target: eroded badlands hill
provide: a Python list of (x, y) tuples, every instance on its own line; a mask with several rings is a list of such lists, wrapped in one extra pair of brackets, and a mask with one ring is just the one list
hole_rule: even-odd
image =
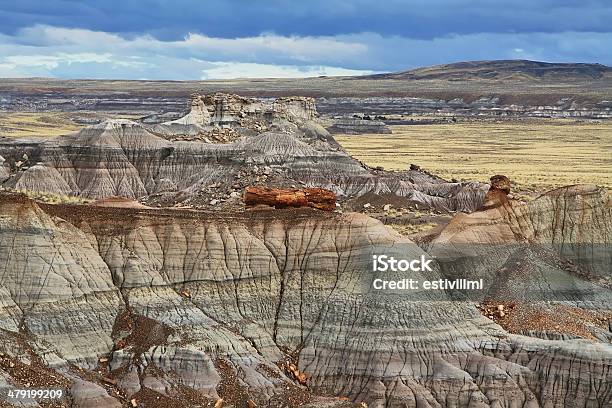
[[(507, 332), (491, 318), (482, 315), (474, 302), (454, 299), (456, 294), (444, 292), (373, 291), (370, 254), (387, 248), (402, 248), (405, 257), (419, 257), (425, 250), (365, 215), (328, 213), (311, 210), (286, 210), (227, 213), (183, 210), (37, 204), (20, 195), (5, 194), (0, 197), (0, 353), (0, 377), (4, 383), (24, 385), (23, 369), (36, 372), (35, 387), (51, 380), (70, 389), (71, 397), (82, 407), (127, 405), (132, 398), (148, 406), (195, 406), (224, 399), (224, 403), (245, 406), (250, 399), (259, 406), (344, 406), (364, 402), (371, 407), (504, 407), (578, 407), (609, 406), (612, 400), (610, 328), (601, 322), (582, 321), (591, 336), (554, 335), (564, 330), (524, 331), (532, 337)], [(436, 279), (462, 272), (464, 278), (481, 277), (484, 269), (495, 267), (497, 277), (488, 280), (482, 298), (500, 301), (497, 280), (504, 276), (514, 277), (526, 268), (538, 268), (534, 278), (552, 301), (558, 292), (572, 295), (557, 298), (556, 305), (600, 314), (610, 306), (609, 270), (596, 265), (602, 258), (591, 250), (597, 245), (610, 244), (612, 234), (610, 201), (603, 190), (576, 187), (551, 193), (528, 204), (509, 203), (455, 219), (423, 248), (442, 258), (432, 271), (415, 276), (420, 279)], [(477, 245), (480, 264), (470, 265), (471, 247), (465, 254), (466, 263), (445, 264), (449, 244), (459, 260), (462, 244)], [(547, 256), (521, 256), (515, 251), (525, 243), (546, 247)], [(565, 243), (587, 246), (579, 261), (568, 264)], [(495, 242), (513, 246), (498, 251)]]
[[(251, 184), (268, 184), (275, 187), (296, 185), (327, 188), (342, 197), (353, 197), (369, 193), (392, 193), (436, 209), (470, 211), (479, 207), (488, 186), (480, 183), (450, 183), (415, 169), (395, 173), (371, 169), (349, 156), (316, 120), (314, 102), (309, 98), (286, 98), (269, 101), (242, 98), (234, 95), (216, 94), (209, 96), (195, 96), (190, 113), (182, 119), (155, 125), (143, 125), (129, 120), (111, 120), (85, 128), (74, 134), (43, 141), (0, 139), (0, 184), (8, 188), (74, 195), (95, 199), (111, 196), (121, 196), (164, 204), (170, 203), (221, 204), (242, 194), (243, 188)], [(192, 141), (177, 140), (190, 135)]]
[[(76, 133), (48, 140), (0, 140), (0, 183), (7, 188), (74, 195), (96, 199), (91, 205), (48, 205), (11, 193), (0, 193), (0, 387), (60, 387), (70, 391), (65, 406), (94, 407), (144, 406), (149, 407), (245, 406), (376, 407), (602, 407), (612, 404), (611, 283), (612, 204), (606, 190), (593, 186), (574, 186), (555, 190), (525, 204), (508, 198), (509, 180), (497, 175), (490, 183), (451, 183), (416, 169), (397, 172), (369, 168), (349, 156), (318, 122), (312, 98), (252, 99), (222, 94), (193, 97), (190, 112), (182, 118), (152, 125), (117, 119), (85, 128)], [(245, 186), (256, 185), (276, 187), (321, 187), (333, 190), (341, 199), (399, 196), (404, 201), (447, 212), (460, 211), (445, 227), (418, 236), (418, 245), (364, 214), (327, 212), (308, 209), (245, 210), (240, 201)], [(373, 288), (372, 254), (397, 253), (406, 258), (433, 257), (433, 270), (411, 274), (417, 280), (483, 279), (484, 289), (478, 292), (377, 290)], [(151, 208), (179, 204), (203, 209)]]

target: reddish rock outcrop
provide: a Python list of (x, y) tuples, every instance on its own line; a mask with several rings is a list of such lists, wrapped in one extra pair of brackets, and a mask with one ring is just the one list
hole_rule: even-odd
[(511, 187), (511, 183), (508, 177), (501, 175), (495, 175), (490, 178), (490, 188), (485, 197), (482, 209), (488, 209), (497, 207), (502, 205), (508, 201), (507, 195), (510, 193)]
[(249, 187), (245, 190), (244, 199), (245, 204), (250, 207), (258, 205), (268, 205), (276, 208), (297, 207), (310, 207), (332, 212), (336, 207), (336, 195), (332, 191), (319, 188), (293, 189), (277, 189), (253, 186)]

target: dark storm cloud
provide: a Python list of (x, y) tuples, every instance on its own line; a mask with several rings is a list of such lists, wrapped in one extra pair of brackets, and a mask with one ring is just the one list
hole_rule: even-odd
[(45, 1), (35, 0), (4, 1), (0, 2), (0, 32), (13, 35), (19, 28), (40, 24), (73, 28), (85, 28), (97, 31), (138, 34), (149, 33), (162, 40), (180, 39), (188, 32), (195, 32), (215, 37), (233, 38), (259, 35), (264, 32), (273, 32), (280, 35), (327, 36), (360, 32), (371, 32), (386, 36), (398, 36), (422, 39), (429, 39), (451, 34), (544, 32), (551, 33), (571, 31), (609, 32), (612, 19), (612, 2), (605, 0), (391, 0), (384, 1), (350, 0), (177, 0), (173, 1), (131, 0), (86, 0), (82, 1), (50, 0)]

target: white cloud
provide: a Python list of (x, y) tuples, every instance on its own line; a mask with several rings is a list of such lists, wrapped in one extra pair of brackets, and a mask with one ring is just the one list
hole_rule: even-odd
[(87, 63), (91, 62), (96, 63), (112, 63), (112, 54), (108, 53), (103, 54), (87, 53), (69, 54), (71, 53), (59, 53), (56, 55), (15, 55), (4, 57), (4, 66), (13, 68), (26, 67), (43, 67), (49, 69), (57, 68), (60, 64), (64, 63), (68, 65), (75, 63)]
[(39, 25), (20, 30), (15, 36), (0, 35), (0, 71), (1, 76), (49, 76), (72, 77), (84, 75), (93, 78), (111, 78), (121, 76), (128, 78), (174, 79), (196, 79), (202, 76), (209, 78), (227, 78), (231, 75), (258, 77), (274, 75), (285, 77), (298, 77), (324, 75), (355, 75), (372, 72), (369, 70), (354, 70), (343, 68), (343, 63), (367, 54), (367, 45), (349, 40), (341, 40), (330, 37), (285, 37), (272, 34), (264, 34), (256, 37), (236, 38), (232, 39), (207, 37), (199, 34), (189, 34), (181, 41), (162, 41), (149, 36), (126, 38), (113, 34), (82, 29), (73, 29)]
[(277, 58), (281, 57), (304, 62), (314, 61), (322, 59), (331, 60), (343, 60), (347, 58), (363, 55), (367, 52), (367, 45), (358, 42), (346, 41), (323, 37), (286, 37), (269, 34), (253, 37), (231, 39), (219, 38), (213, 38), (196, 34), (189, 34), (182, 43), (178, 43), (181, 47), (186, 48), (195, 53), (204, 54), (211, 53), (223, 55), (238, 55), (242, 57), (273, 54)]
[(349, 76), (370, 74), (374, 71), (364, 70), (355, 70), (325, 66), (294, 66), (251, 63), (229, 62), (212, 62), (212, 67), (202, 70), (202, 75), (201, 79), (224, 79), (247, 78), (300, 78), (320, 76)]

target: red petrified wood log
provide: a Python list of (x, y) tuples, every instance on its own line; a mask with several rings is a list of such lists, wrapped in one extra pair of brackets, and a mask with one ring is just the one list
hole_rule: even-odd
[(334, 192), (325, 189), (317, 188), (295, 189), (281, 189), (252, 186), (245, 189), (244, 201), (247, 206), (254, 206), (263, 204), (277, 208), (296, 207), (310, 207), (328, 211), (333, 211), (336, 207), (336, 196)]

